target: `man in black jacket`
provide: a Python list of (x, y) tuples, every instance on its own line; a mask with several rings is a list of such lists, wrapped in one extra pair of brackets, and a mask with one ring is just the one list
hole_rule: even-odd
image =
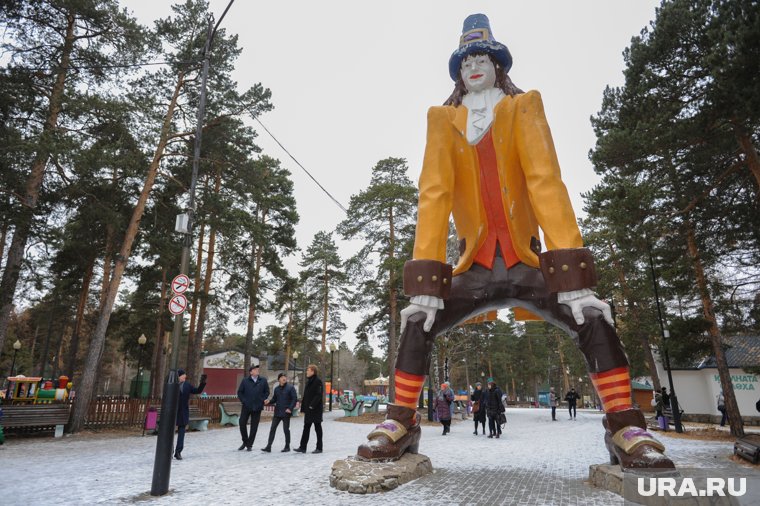
[(178, 378), (180, 382), (179, 387), (179, 397), (177, 414), (176, 418), (177, 432), (177, 440), (174, 455), (175, 459), (182, 460), (181, 453), (184, 447), (184, 439), (186, 427), (189, 422), (189, 400), (191, 394), (201, 394), (205, 388), (207, 375), (203, 374), (200, 378), (200, 384), (196, 387), (186, 381), (187, 376), (184, 370), (178, 369)]
[(577, 401), (580, 397), (573, 387), (570, 390), (565, 397), (565, 400), (568, 402), (568, 406), (570, 418), (574, 420), (576, 418), (577, 410), (576, 405), (577, 407)]
[(263, 403), (266, 405), (273, 404), (275, 407), (275, 411), (269, 434), (268, 444), (262, 451), (267, 452), (271, 452), (271, 446), (274, 440), (278, 425), (282, 422), (286, 440), (286, 444), (282, 452), (290, 452), (290, 418), (297, 402), (297, 394), (293, 386), (287, 384), (287, 376), (285, 372), (278, 374), (278, 380), (279, 384), (274, 390), (272, 399)]
[(312, 453), (322, 453), (323, 449), (322, 433), (323, 405), (324, 395), (323, 384), (321, 380), (318, 376), (318, 370), (316, 365), (310, 364), (307, 368), (306, 374), (307, 378), (301, 405), (301, 410), (304, 415), (304, 426), (299, 447), (293, 451), (305, 454), (310, 435), (310, 428), (313, 423), (317, 438), (317, 443), (316, 448)]
[[(256, 435), (260, 419), (261, 412), (264, 406), (264, 402), (268, 397), (270, 392), (267, 378), (259, 375), (259, 364), (254, 364), (249, 369), (249, 377), (243, 379), (238, 389), (237, 395), (242, 404), (241, 412), (239, 422), (242, 444), (237, 450), (247, 449), (250, 452)], [(250, 417), (251, 424), (250, 435), (248, 433), (247, 426)]]

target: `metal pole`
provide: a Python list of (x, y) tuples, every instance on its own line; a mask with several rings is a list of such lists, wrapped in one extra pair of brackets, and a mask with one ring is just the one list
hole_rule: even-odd
[[(183, 315), (179, 314), (175, 318), (172, 334), (172, 358), (164, 389), (161, 407), (163, 421), (160, 425), (155, 454), (151, 495), (158, 496), (166, 494), (169, 488), (175, 422), (178, 405), (179, 383), (177, 374), (179, 355), (183, 326)], [(183, 242), (180, 271), (181, 274), (187, 274), (189, 270), (190, 249), (192, 244), (192, 230), (195, 207), (195, 194), (200, 154), (203, 120), (205, 115), (206, 97), (206, 87), (209, 68), (210, 46), (213, 35), (212, 26), (213, 20), (210, 16), (208, 20), (207, 37), (203, 54), (203, 63), (199, 105), (197, 113), (197, 122), (194, 143), (194, 153), (189, 193), (188, 210), (189, 221)]]
[(663, 344), (665, 359), (665, 363), (670, 389), (670, 393), (671, 409), (673, 414), (675, 430), (678, 434), (683, 432), (676, 393), (674, 387), (667, 348), (665, 345), (666, 335), (658, 292), (658, 285), (654, 267), (651, 246), (647, 238), (647, 245), (654, 292), (659, 322)]
[(15, 367), (15, 363), (16, 357), (18, 350), (14, 348), (14, 353), (11, 367), (7, 382), (8, 383), (5, 398), (7, 403), (10, 399), (11, 383), (9, 378), (13, 376), (13, 372)]
[(333, 371), (334, 373), (333, 367), (334, 363), (333, 359), (334, 353), (335, 352), (331, 350), (330, 354), (331, 356), (331, 367), (330, 382), (329, 405), (329, 411), (332, 411), (333, 407), (333, 392), (334, 386), (333, 382), (334, 378)]
[(139, 386), (138, 386), (140, 381), (141, 367), (142, 356), (143, 356), (144, 345), (140, 345), (140, 352), (138, 358), (137, 376), (135, 382), (134, 392), (133, 397), (138, 397)]

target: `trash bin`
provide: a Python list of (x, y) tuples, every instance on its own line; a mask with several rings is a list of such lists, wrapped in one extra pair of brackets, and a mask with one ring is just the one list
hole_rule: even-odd
[(143, 436), (146, 430), (156, 431), (155, 430), (157, 426), (157, 421), (158, 415), (156, 407), (149, 407), (146, 414), (144, 427)]

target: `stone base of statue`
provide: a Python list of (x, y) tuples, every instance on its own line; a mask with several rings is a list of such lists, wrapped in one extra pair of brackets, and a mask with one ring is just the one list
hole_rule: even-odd
[[(713, 476), (722, 476), (726, 473), (719, 469), (659, 469), (643, 469), (622, 471), (619, 465), (590, 465), (589, 470), (589, 481), (591, 485), (620, 495), (626, 504), (649, 506), (706, 506), (716, 504), (741, 504), (758, 504), (756, 499), (751, 499), (747, 502), (748, 497), (735, 498), (723, 497), (717, 503), (715, 495), (723, 496), (724, 490), (717, 494), (709, 493), (706, 483)], [(677, 493), (673, 494), (659, 487), (657, 482), (662, 482), (665, 477), (673, 483)], [(737, 475), (737, 470), (731, 470), (732, 476)]]
[(330, 485), (338, 490), (361, 494), (382, 492), (394, 489), (401, 485), (431, 473), (433, 469), (430, 459), (426, 455), (405, 453), (399, 460), (384, 462), (366, 461), (351, 457), (335, 461), (332, 467), (330, 478)]
[(623, 473), (619, 465), (591, 465), (589, 468), (589, 481), (592, 486), (609, 491), (622, 496), (623, 494)]

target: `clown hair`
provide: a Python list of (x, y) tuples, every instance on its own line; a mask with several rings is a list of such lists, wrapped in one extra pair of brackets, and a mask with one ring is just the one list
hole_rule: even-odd
[[(487, 54), (494, 65), (496, 76), (495, 87), (501, 89), (506, 95), (513, 96), (524, 92), (517, 87), (492, 55), (484, 52), (472, 53), (472, 56)], [(462, 98), (467, 94), (467, 90), (461, 77), (461, 74), (458, 74), (453, 92), (443, 105), (459, 106), (462, 102)]]

